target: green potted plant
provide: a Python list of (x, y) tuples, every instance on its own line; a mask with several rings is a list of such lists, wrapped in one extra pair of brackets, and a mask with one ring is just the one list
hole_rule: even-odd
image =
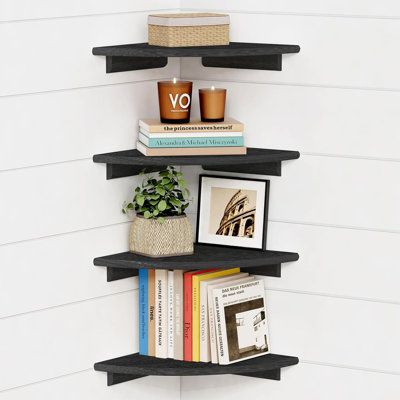
[(141, 185), (136, 187), (132, 201), (124, 203), (122, 211), (126, 214), (136, 211), (136, 215), (131, 225), (129, 241), (129, 248), (131, 252), (152, 257), (163, 257), (193, 254), (193, 237), (192, 228), (185, 211), (189, 204), (189, 194), (183, 174), (170, 165), (164, 170), (158, 172), (158, 177), (151, 175), (146, 175)]

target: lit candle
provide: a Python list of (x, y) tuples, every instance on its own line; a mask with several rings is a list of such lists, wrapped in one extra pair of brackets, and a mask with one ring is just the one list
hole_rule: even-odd
[(188, 81), (179, 81), (175, 78), (171, 81), (162, 81), (158, 82), (158, 91), (160, 115), (160, 119), (162, 123), (188, 123), (190, 120), (191, 100), (192, 92), (192, 82)]
[(204, 122), (219, 122), (224, 121), (225, 108), (226, 96), (226, 89), (220, 88), (216, 88), (213, 86), (210, 88), (199, 89), (200, 110), (201, 116), (201, 120)]

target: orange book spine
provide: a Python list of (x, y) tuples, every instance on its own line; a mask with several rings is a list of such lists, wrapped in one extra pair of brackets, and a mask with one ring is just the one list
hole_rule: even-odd
[(204, 273), (209, 272), (215, 271), (215, 269), (210, 269), (206, 270), (202, 270), (190, 272), (185, 272), (183, 280), (184, 288), (184, 317), (183, 315), (184, 323), (184, 361), (192, 361), (192, 276)]

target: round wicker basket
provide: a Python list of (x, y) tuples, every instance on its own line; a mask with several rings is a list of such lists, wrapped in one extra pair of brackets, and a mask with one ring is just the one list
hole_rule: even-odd
[(137, 215), (131, 224), (129, 242), (129, 248), (131, 252), (151, 257), (166, 257), (193, 254), (193, 235), (191, 225), (186, 215), (170, 217), (165, 217), (164, 223), (159, 222), (155, 219), (145, 219), (143, 216)]

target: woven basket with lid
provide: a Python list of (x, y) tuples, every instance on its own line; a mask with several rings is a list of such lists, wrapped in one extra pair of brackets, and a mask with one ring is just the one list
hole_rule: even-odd
[(149, 45), (153, 45), (167, 47), (210, 46), (217, 45), (229, 45), (229, 15), (212, 13), (179, 13), (177, 14), (159, 14), (149, 15), (148, 20), (148, 41)]

